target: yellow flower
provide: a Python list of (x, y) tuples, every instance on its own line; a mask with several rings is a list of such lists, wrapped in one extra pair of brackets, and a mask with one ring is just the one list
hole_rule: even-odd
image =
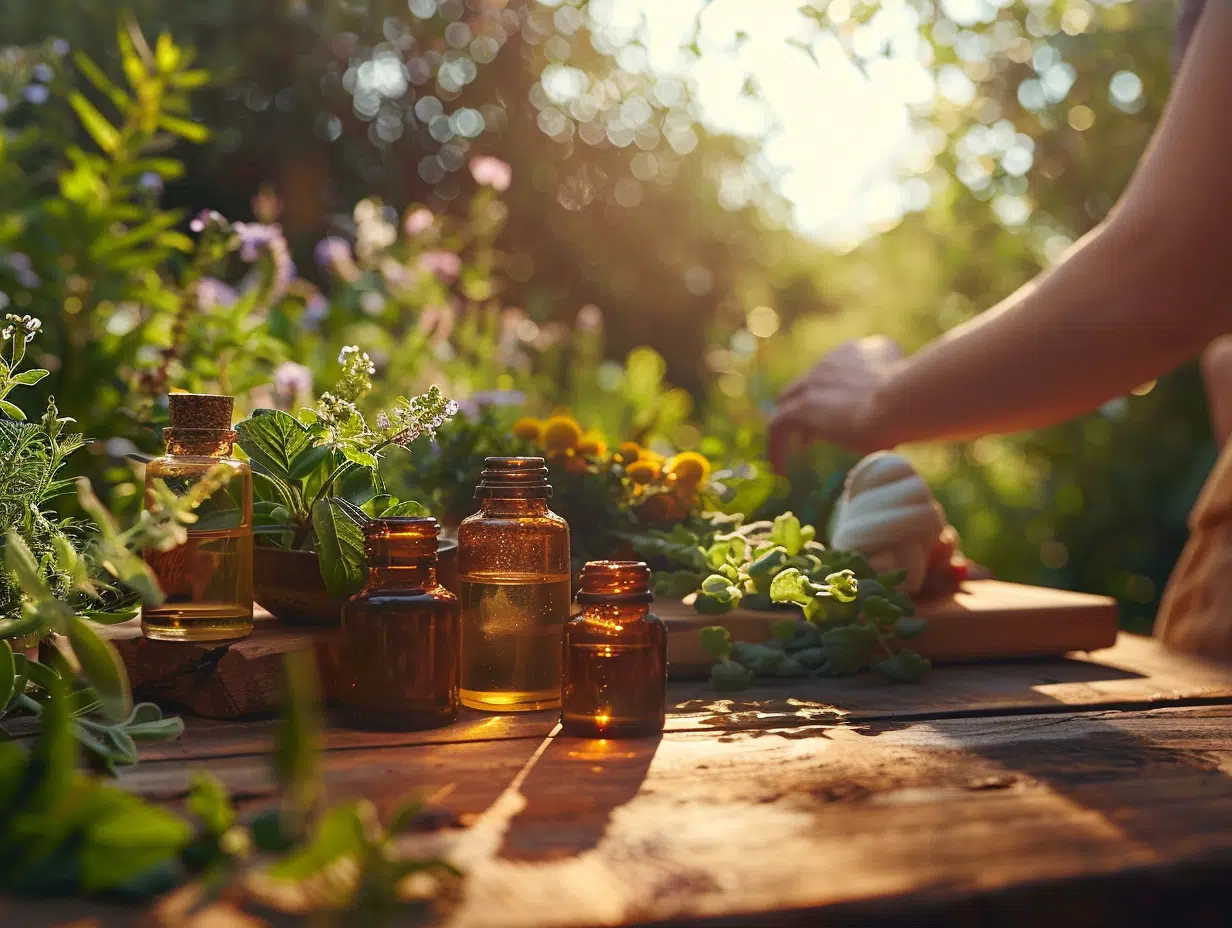
[(685, 515), (682, 506), (670, 493), (660, 492), (648, 497), (637, 510), (645, 523), (658, 524), (679, 520)]
[(710, 472), (710, 463), (701, 453), (686, 451), (677, 455), (667, 462), (664, 471), (680, 485), (688, 487), (696, 487), (705, 481)]
[(559, 452), (568, 451), (576, 448), (582, 436), (582, 429), (576, 420), (567, 415), (555, 415), (544, 423), (540, 438), (543, 448), (549, 452)]
[(639, 460), (642, 454), (642, 448), (635, 442), (629, 441), (621, 444), (616, 451), (615, 458), (621, 462), (627, 465), (635, 461)]
[(543, 431), (543, 423), (538, 419), (531, 417), (522, 417), (517, 420), (514, 425), (512, 430), (514, 436), (520, 439), (531, 441), (538, 443), (541, 439)]
[(625, 473), (634, 483), (644, 485), (654, 482), (660, 475), (660, 470), (657, 464), (647, 461), (635, 461), (626, 466)]
[(580, 455), (591, 458), (604, 457), (608, 451), (606, 442), (600, 433), (592, 430), (586, 433), (578, 443), (575, 450)]

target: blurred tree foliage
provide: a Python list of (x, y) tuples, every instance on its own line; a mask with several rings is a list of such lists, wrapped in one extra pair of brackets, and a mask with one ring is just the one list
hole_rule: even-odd
[[(1112, 207), (1149, 137), (1168, 91), (1172, 1), (1008, 0), (832, 0), (804, 5), (799, 47), (834, 39), (869, 76), (910, 58), (927, 88), (909, 108), (918, 142), (905, 167), (903, 217), (850, 253), (829, 253), (781, 227), (782, 202), (757, 159), (757, 139), (733, 139), (703, 130), (689, 81), (645, 71), (641, 32), (617, 46), (595, 24), (604, 3), (460, 0), (130, 0), (147, 32), (169, 27), (219, 78), (195, 97), (193, 114), (216, 130), (212, 144), (186, 153), (190, 170), (167, 189), (171, 206), (211, 207), (238, 218), (261, 183), (271, 181), (286, 201), (282, 220), (305, 270), (312, 244), (326, 231), (350, 232), (335, 216), (366, 195), (448, 209), (468, 201), (467, 159), (479, 152), (495, 153), (514, 166), (502, 270), (518, 289), (506, 295), (542, 323), (593, 302), (606, 312), (606, 350), (620, 357), (635, 344), (650, 343), (667, 358), (668, 377), (700, 397), (704, 431), (731, 453), (759, 453), (763, 418), (778, 388), (822, 351), (854, 335), (884, 331), (912, 348), (991, 305), (1053, 261)], [(1184, 516), (1212, 457), (1201, 389), (1188, 369), (1082, 420), (1036, 434), (918, 452), (973, 554), (1008, 578), (1051, 582), (1118, 594), (1131, 618), (1149, 617), (1184, 536)], [(105, 60), (118, 6), (107, 0), (42, 0), (0, 5), (0, 34), (17, 43), (57, 35)], [(735, 171), (753, 191), (748, 207), (721, 207), (720, 182)], [(820, 487), (800, 490), (821, 513)], [(699, 52), (686, 40), (679, 57), (687, 65)], [(826, 87), (801, 88), (801, 106)], [(702, 17), (728, 0), (697, 4)], [(702, 440), (683, 426), (682, 445)], [(836, 465), (844, 459), (824, 450), (819, 458)]]

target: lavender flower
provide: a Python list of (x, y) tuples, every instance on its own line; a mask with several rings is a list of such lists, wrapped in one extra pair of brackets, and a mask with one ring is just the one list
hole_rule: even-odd
[(52, 54), (58, 57), (64, 57), (70, 50), (70, 46), (68, 42), (61, 38), (57, 38), (52, 41), (50, 46)]
[(138, 180), (138, 185), (143, 189), (157, 196), (162, 194), (164, 190), (164, 182), (162, 177), (158, 174), (152, 171), (148, 171), (141, 174)]
[(338, 277), (348, 282), (353, 282), (359, 278), (361, 272), (355, 261), (351, 246), (346, 240), (335, 236), (329, 236), (318, 242), (314, 250), (314, 257), (318, 265), (333, 272)]
[(211, 277), (201, 278), (197, 285), (197, 297), (199, 309), (204, 312), (209, 312), (219, 307), (229, 307), (235, 304), (238, 297), (236, 290), (221, 280)]
[(456, 253), (440, 250), (433, 250), (422, 253), (417, 260), (417, 267), (422, 271), (432, 273), (443, 283), (449, 283), (457, 278), (461, 270), (462, 262), (460, 257)]
[(240, 247), (239, 252), (241, 260), (251, 264), (259, 259), (262, 251), (269, 250), (278, 242), (282, 243), (285, 249), (285, 242), (280, 225), (242, 222), (238, 222), (232, 227), (239, 240)]
[(404, 232), (410, 236), (417, 236), (427, 231), (435, 223), (435, 216), (431, 210), (422, 207), (409, 212), (404, 221)]
[(273, 376), (274, 388), (277, 393), (291, 400), (295, 400), (311, 393), (313, 381), (310, 369), (303, 365), (289, 360), (280, 364), (275, 370)]
[(512, 170), (509, 164), (497, 158), (490, 156), (480, 156), (472, 159), (469, 165), (472, 176), (478, 184), (490, 187), (499, 192), (503, 192), (509, 188), (512, 178)]
[(52, 79), (54, 75), (53, 69), (45, 63), (41, 62), (34, 65), (31, 72), (34, 79), (42, 83), (49, 83)]
[(30, 84), (23, 89), (23, 96), (26, 101), (34, 105), (41, 105), (47, 101), (50, 96), (50, 92), (47, 87), (41, 84)]
[(325, 297), (318, 292), (311, 295), (307, 300), (302, 318), (303, 325), (310, 330), (316, 330), (329, 312), (329, 304)]
[(190, 229), (195, 233), (202, 233), (208, 228), (213, 227), (217, 227), (225, 231), (228, 226), (227, 220), (217, 211), (207, 209), (202, 211), (197, 214), (190, 223)]

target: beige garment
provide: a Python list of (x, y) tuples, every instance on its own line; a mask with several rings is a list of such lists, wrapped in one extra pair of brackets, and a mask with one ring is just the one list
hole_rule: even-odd
[(1195, 504), (1188, 520), (1190, 535), (1165, 589), (1155, 627), (1155, 636), (1168, 646), (1182, 651), (1217, 658), (1232, 658), (1232, 441), (1222, 451)]

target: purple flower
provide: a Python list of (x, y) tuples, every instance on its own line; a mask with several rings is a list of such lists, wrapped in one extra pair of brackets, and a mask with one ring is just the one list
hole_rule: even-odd
[(40, 105), (44, 103), (49, 99), (50, 93), (47, 87), (41, 84), (30, 84), (24, 88), (23, 93), (24, 98), (30, 103), (34, 105)]
[(483, 186), (488, 186), (499, 192), (503, 192), (509, 188), (512, 178), (512, 170), (509, 164), (497, 158), (490, 156), (479, 156), (472, 159), (469, 165), (472, 176), (477, 183)]
[(417, 260), (417, 266), (420, 270), (434, 274), (442, 283), (449, 283), (456, 279), (461, 271), (462, 260), (456, 253), (440, 250), (433, 250), (422, 253)]
[(162, 177), (155, 172), (148, 171), (141, 174), (138, 180), (138, 185), (143, 189), (152, 193), (157, 196), (162, 194), (164, 189), (164, 182)]
[(32, 67), (32, 75), (36, 81), (43, 83), (47, 83), (51, 81), (54, 75), (53, 69), (45, 63), (40, 62)]
[(338, 277), (348, 282), (354, 282), (362, 274), (355, 261), (351, 245), (344, 239), (334, 236), (330, 236), (319, 241), (314, 250), (314, 257), (318, 265), (333, 272)]
[(435, 223), (435, 216), (431, 210), (421, 207), (410, 212), (405, 218), (403, 227), (406, 234), (410, 236), (417, 236), (427, 231)]
[(209, 312), (220, 306), (229, 307), (236, 302), (238, 295), (234, 288), (222, 281), (211, 277), (201, 278), (197, 285), (197, 296), (200, 309), (204, 312)]
[(190, 230), (196, 233), (200, 233), (209, 227), (216, 226), (225, 229), (227, 226), (227, 221), (221, 214), (216, 211), (207, 209), (198, 213), (190, 223)]
[(244, 222), (236, 222), (233, 227), (239, 241), (240, 249), (240, 259), (250, 264), (258, 260), (262, 251), (274, 249), (277, 242), (281, 244), (284, 251), (286, 246), (280, 225)]
[(311, 371), (305, 366), (289, 360), (280, 364), (275, 370), (273, 376), (274, 387), (276, 392), (292, 400), (305, 396), (311, 393), (313, 382)]
[(41, 283), (41, 278), (33, 269), (31, 259), (23, 253), (14, 252), (7, 259), (7, 263), (13, 271), (19, 284), (26, 289), (32, 289), (38, 287)]
[(56, 38), (51, 43), (50, 47), (53, 54), (58, 57), (63, 57), (68, 54), (70, 47), (69, 43), (65, 40), (61, 38)]
[(329, 303), (321, 293), (313, 293), (306, 303), (302, 319), (304, 326), (310, 330), (316, 330), (329, 312)]

